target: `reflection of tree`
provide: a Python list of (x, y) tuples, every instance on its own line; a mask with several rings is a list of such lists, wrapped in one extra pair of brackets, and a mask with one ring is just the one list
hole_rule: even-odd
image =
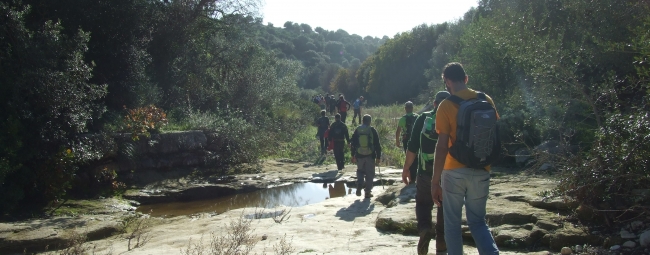
[[(138, 208), (138, 211), (145, 212), (153, 211), (152, 216), (171, 215), (185, 215), (195, 213), (212, 211), (218, 213), (222, 213), (230, 210), (247, 207), (272, 208), (282, 205), (292, 207), (296, 207), (306, 205), (312, 202), (318, 202), (321, 200), (313, 201), (310, 199), (322, 192), (322, 200), (328, 195), (322, 188), (314, 190), (312, 188), (320, 184), (310, 183), (297, 183), (295, 184), (282, 186), (246, 193), (237, 194), (208, 200), (185, 202), (166, 203), (142, 206)], [(330, 197), (345, 196), (345, 184), (342, 182), (334, 185), (333, 189), (340, 189), (340, 195), (334, 196), (330, 192)]]

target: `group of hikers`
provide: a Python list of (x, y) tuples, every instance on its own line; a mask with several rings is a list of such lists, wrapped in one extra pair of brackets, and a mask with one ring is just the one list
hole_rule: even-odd
[[(454, 62), (446, 65), (443, 70), (442, 77), (446, 90), (438, 92), (433, 99), (433, 110), (417, 114), (413, 112), (414, 105), (410, 101), (405, 103), (404, 108), (406, 113), (399, 121), (395, 136), (397, 146), (403, 148), (405, 155), (405, 162), (402, 171), (402, 181), (407, 185), (416, 184), (416, 203), (415, 212), (419, 237), (417, 248), (417, 254), (427, 254), (431, 238), (436, 237), (436, 254), (463, 254), (463, 244), (461, 227), (462, 207), (466, 207), (467, 224), (475, 241), (479, 254), (498, 254), (499, 251), (485, 221), (487, 200), (490, 183), (490, 165), (499, 155), (500, 145), (496, 123), (499, 116), (492, 99), (484, 93), (470, 89), (466, 86), (468, 78), (461, 63)], [(357, 165), (357, 187), (356, 195), (360, 197), (362, 188), (366, 198), (371, 198), (376, 165), (380, 163), (382, 149), (377, 131), (371, 124), (372, 117), (367, 114), (361, 117), (360, 112), (361, 125), (356, 127), (350, 139), (344, 113), (339, 109), (339, 113), (335, 115), (335, 121), (330, 125), (325, 111), (321, 111), (321, 117), (318, 121), (323, 121), (323, 137), (332, 142), (338, 171), (344, 168), (343, 150), (346, 143), (351, 149), (351, 162)], [(435, 230), (433, 230), (432, 213), (434, 203), (437, 207)], [(325, 139), (321, 139), (321, 153), (327, 146)], [(340, 95), (337, 107), (346, 100)]]

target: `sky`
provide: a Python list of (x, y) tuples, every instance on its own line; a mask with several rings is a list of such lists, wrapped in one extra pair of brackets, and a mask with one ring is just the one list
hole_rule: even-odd
[(263, 5), (261, 11), (263, 18), (263, 24), (272, 23), (277, 27), (282, 27), (287, 20), (296, 23), (304, 23), (310, 25), (314, 30), (317, 26), (332, 31), (342, 29), (351, 34), (356, 34), (364, 37), (368, 35), (381, 38), (386, 35), (392, 38), (396, 33), (410, 31), (413, 27), (423, 24), (431, 25), (459, 19), (472, 7), (478, 6), (477, 0), (373, 0), (262, 0)]

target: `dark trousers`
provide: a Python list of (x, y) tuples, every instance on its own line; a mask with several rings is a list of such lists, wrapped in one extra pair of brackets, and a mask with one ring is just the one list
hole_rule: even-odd
[(318, 135), (318, 136), (320, 143), (320, 149), (321, 153), (326, 153), (327, 149), (327, 141), (324, 136), (324, 134), (320, 135)]
[(330, 106), (329, 111), (330, 115), (334, 115), (335, 111), (336, 108), (334, 106)]
[(345, 123), (347, 115), (347, 112), (339, 112), (339, 113), (341, 116), (341, 120), (344, 124)]
[[(419, 154), (416, 154), (415, 160), (414, 161), (411, 165), (409, 169), (410, 174), (411, 178), (411, 183), (416, 182), (417, 178), (417, 171), (419, 163)], [(405, 154), (407, 151), (407, 147), (408, 141), (406, 140), (402, 140), (403, 147)]]
[(344, 157), (344, 151), (345, 141), (343, 140), (335, 140), (334, 142), (334, 146), (333, 150), (338, 171), (343, 169), (345, 164)]
[[(419, 175), (416, 184), (417, 191), (416, 194), (416, 208), (415, 206), (418, 232), (427, 231), (432, 231), (432, 211), (434, 204), (431, 194), (431, 176), (423, 175)], [(442, 207), (437, 207), (437, 214), (435, 227), (436, 245), (436, 250), (441, 251), (446, 250), (446, 246), (444, 230), (444, 220)]]
[(361, 123), (361, 119), (362, 117), (360, 111), (360, 109), (355, 109), (353, 110), (354, 112), (353, 119), (353, 123), (357, 123), (355, 121), (358, 115), (359, 121), (359, 123)]

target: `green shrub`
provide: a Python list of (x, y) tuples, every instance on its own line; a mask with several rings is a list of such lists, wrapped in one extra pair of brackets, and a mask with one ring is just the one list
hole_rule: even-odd
[(642, 214), (650, 214), (650, 208), (641, 205), (650, 203), (650, 190), (647, 185), (650, 181), (650, 145), (647, 140), (650, 135), (650, 112), (646, 110), (635, 114), (613, 114), (607, 120), (604, 128), (598, 131), (593, 147), (584, 157), (574, 157), (563, 173), (563, 177), (560, 183), (560, 190), (566, 194), (576, 198), (583, 206), (602, 212), (609, 222), (626, 220)]

